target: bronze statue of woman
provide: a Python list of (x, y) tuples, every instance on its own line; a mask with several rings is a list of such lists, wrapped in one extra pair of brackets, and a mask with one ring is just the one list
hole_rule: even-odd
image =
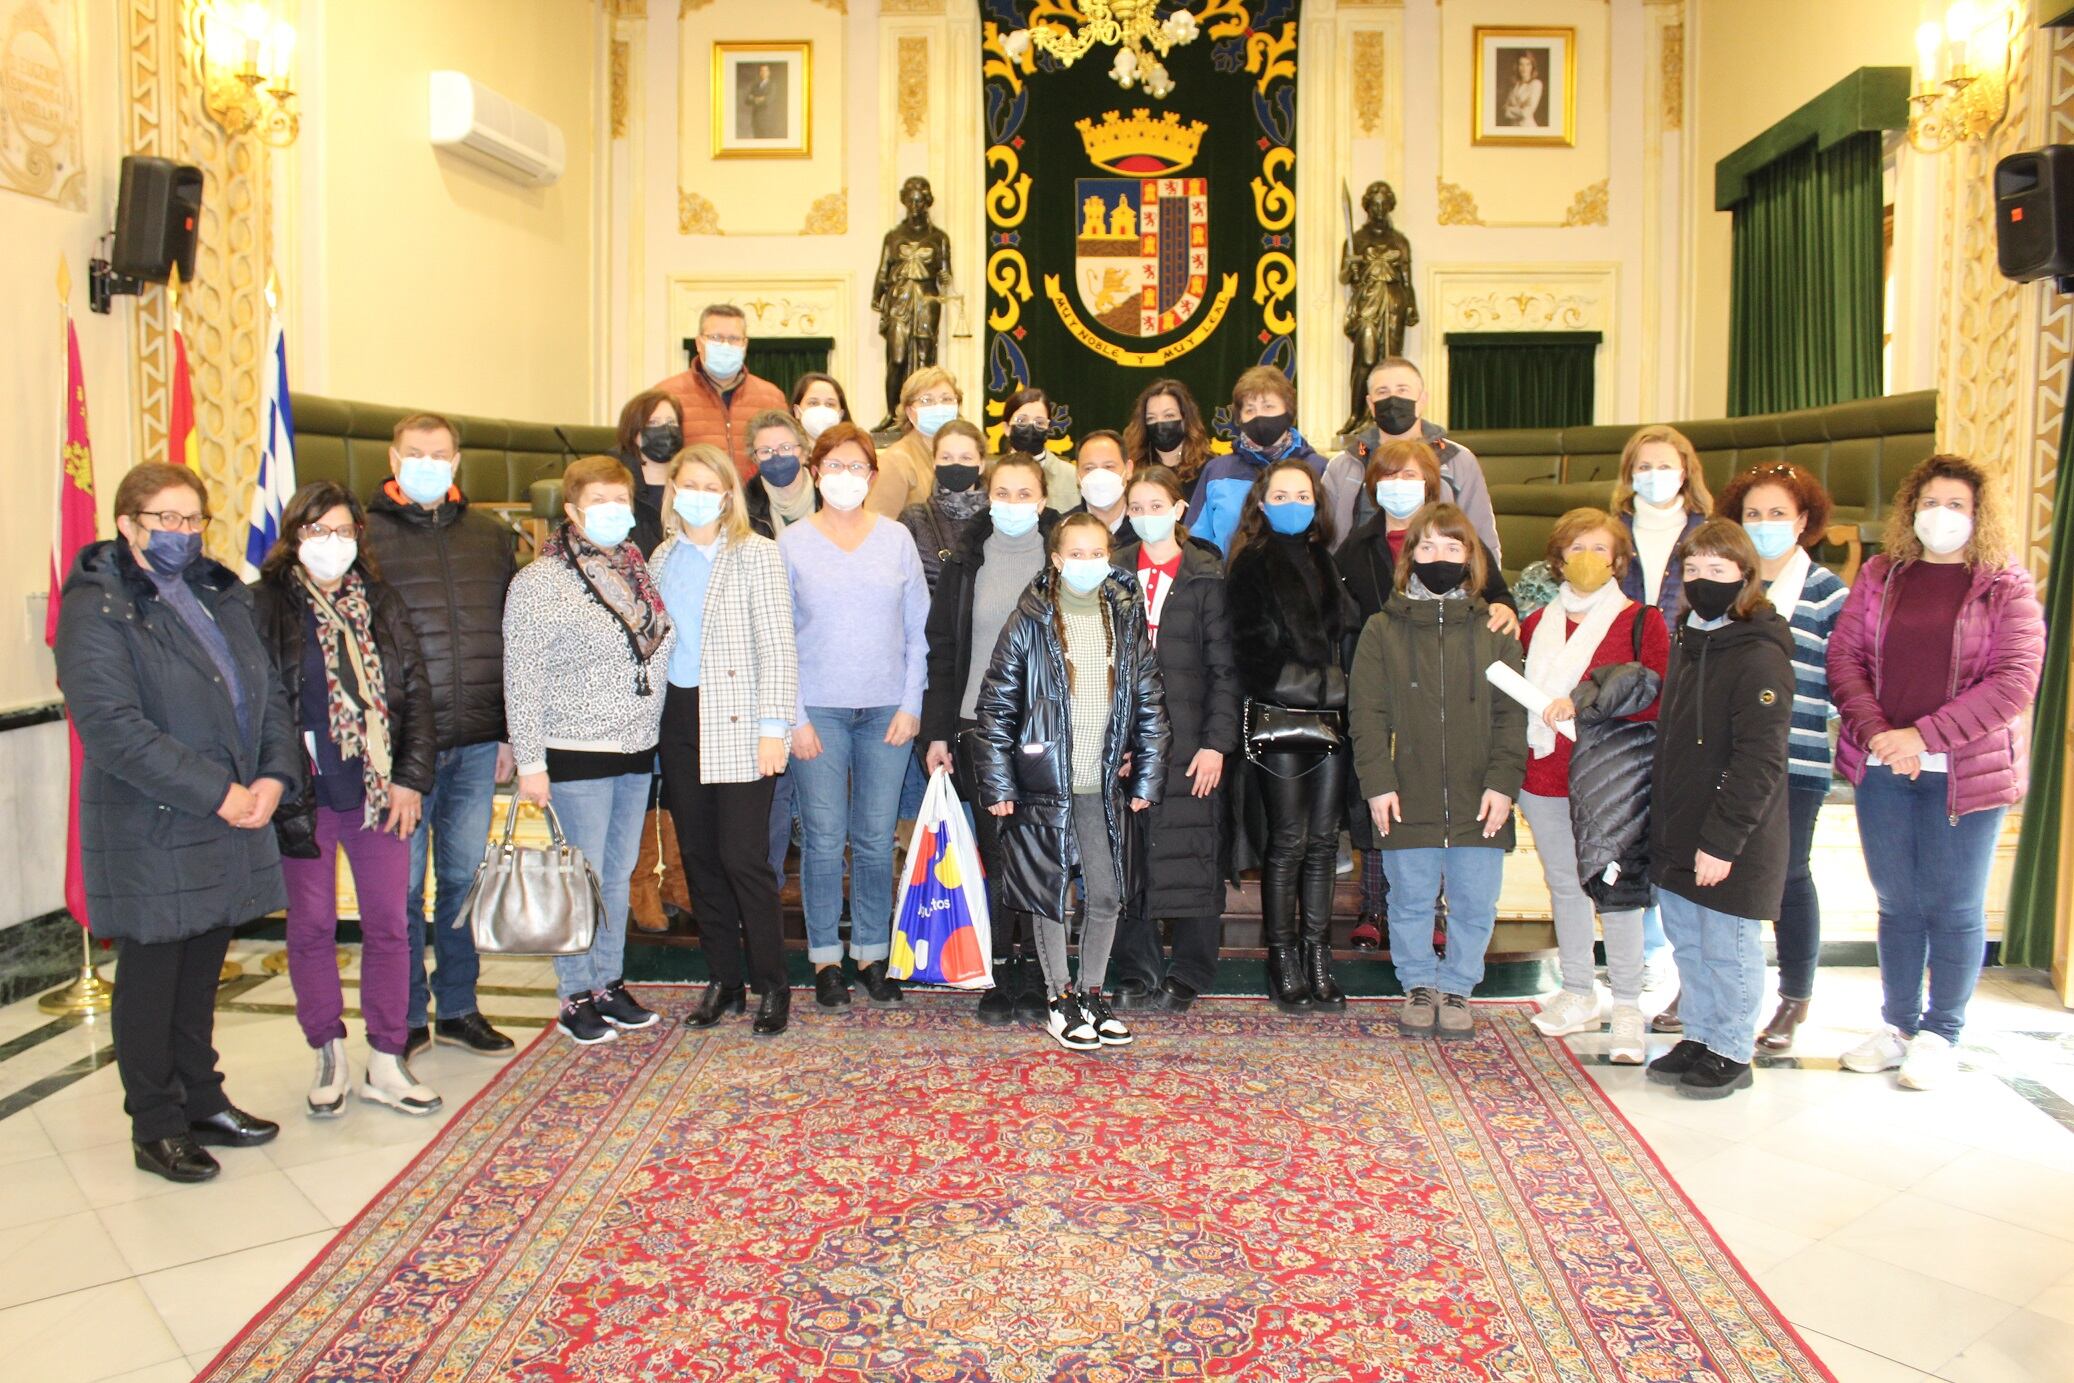
[(1343, 329), (1353, 344), (1350, 417), (1341, 432), (1354, 433), (1369, 422), (1367, 397), (1370, 372), (1381, 359), (1402, 355), (1405, 330), (1419, 321), (1412, 275), (1412, 257), (1409, 242), (1389, 221), (1397, 200), (1389, 183), (1378, 180), (1365, 189), (1361, 204), (1368, 218), (1343, 249), (1339, 280), (1350, 287)]
[(942, 303), (951, 283), (951, 255), (948, 235), (929, 220), (933, 196), (928, 180), (919, 176), (906, 179), (899, 196), (908, 216), (885, 234), (871, 306), (880, 315), (879, 330), (886, 343), (885, 391), (887, 415), (876, 430), (883, 432), (900, 428), (899, 401), (902, 385), (913, 371), (937, 364)]

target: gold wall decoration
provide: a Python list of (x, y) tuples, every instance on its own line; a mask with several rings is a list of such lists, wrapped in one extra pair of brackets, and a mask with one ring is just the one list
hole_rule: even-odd
[(711, 202), (699, 194), (680, 189), (679, 200), (679, 224), (680, 234), (725, 235), (720, 225), (717, 210)]
[[(125, 8), (125, 152), (158, 156), (177, 152), (168, 142), (166, 97), (175, 84), (164, 80), (173, 65), (167, 55), (173, 34), (170, 26), (161, 24), (161, 0), (129, 0)], [(135, 300), (133, 394), (137, 411), (135, 443), (137, 459), (158, 459), (165, 454), (171, 356), (167, 296), (163, 287), (148, 284)]]
[(688, 15), (713, 3), (713, 0), (680, 0), (679, 16), (680, 20)]
[(1609, 222), (1609, 179), (1602, 179), (1579, 191), (1573, 199), (1562, 224), (1567, 227), (1604, 226)]
[(1681, 130), (1684, 102), (1684, 24), (1677, 23), (1664, 26), (1661, 37), (1660, 55), (1661, 125), (1665, 131)]
[(646, 0), (605, 0), (605, 9), (608, 17), (623, 19), (645, 19), (648, 5)]
[(897, 62), (899, 70), (897, 93), (897, 111), (903, 132), (910, 140), (920, 134), (925, 124), (928, 108), (928, 39), (920, 35), (901, 35), (897, 45)]
[(813, 0), (813, 2), (840, 14), (847, 14), (847, 7), (846, 0)]
[(879, 8), (881, 15), (922, 16), (942, 16), (945, 12), (945, 0), (881, 0)]
[(810, 208), (801, 233), (807, 235), (842, 235), (847, 233), (847, 191), (845, 189), (819, 197)]
[(1516, 290), (1504, 289), (1446, 300), (1443, 317), (1447, 330), (1478, 331), (1538, 331), (1585, 330), (1600, 325), (1601, 308), (1594, 298), (1538, 285)]
[(1437, 206), (1436, 222), (1441, 225), (1462, 225), (1479, 226), (1483, 224), (1475, 199), (1467, 190), (1442, 178), (1436, 178)]
[[(2049, 564), (2052, 515), (2058, 488), (2065, 480), (2058, 468), (2058, 449), (2068, 418), (2069, 393), (2074, 389), (2074, 298), (2035, 285), (2030, 291), (2041, 295), (2041, 316), (2036, 349), (2036, 412), (2032, 434), (2028, 498), (2020, 511), (2026, 565), (2041, 582)], [(2074, 143), (2074, 32), (2060, 28), (2052, 32), (2052, 49), (2046, 56), (2048, 103), (2045, 110), (2044, 144)]]
[(1383, 32), (1375, 30), (1365, 30), (1353, 34), (1350, 79), (1353, 90), (1356, 124), (1363, 135), (1373, 135), (1381, 123), (1385, 74)]
[(54, 203), (68, 210), (86, 210), (77, 0), (0, 0), (0, 186)]
[(615, 39), (610, 42), (609, 75), (609, 105), (610, 137), (614, 139), (626, 138), (628, 117), (630, 43), (623, 39)]

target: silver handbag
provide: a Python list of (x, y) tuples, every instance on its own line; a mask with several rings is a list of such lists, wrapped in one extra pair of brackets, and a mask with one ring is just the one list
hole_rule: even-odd
[(544, 849), (514, 845), (518, 803), (515, 795), (509, 808), (501, 842), (489, 845), (452, 926), (471, 930), (477, 952), (512, 955), (573, 955), (589, 952), (605, 909), (598, 875), (581, 851), (567, 842), (551, 804), (544, 809), (552, 843)]

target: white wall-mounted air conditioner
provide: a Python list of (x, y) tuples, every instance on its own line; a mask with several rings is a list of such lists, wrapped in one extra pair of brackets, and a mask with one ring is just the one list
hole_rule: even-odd
[(559, 127), (462, 73), (446, 69), (430, 72), (429, 124), (431, 144), (530, 187), (554, 184), (565, 169), (565, 140)]

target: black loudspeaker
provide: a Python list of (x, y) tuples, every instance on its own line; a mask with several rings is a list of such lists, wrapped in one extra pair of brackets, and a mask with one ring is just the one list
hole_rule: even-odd
[(2074, 276), (2074, 145), (2054, 145), (2004, 157), (1993, 170), (1999, 269), (2004, 276), (2017, 281)]
[(156, 282), (166, 281), (177, 263), (183, 283), (192, 281), (196, 254), (197, 230), (203, 194), (203, 172), (196, 166), (177, 164), (167, 159), (132, 155), (122, 159), (117, 215), (111, 264), (115, 273)]

